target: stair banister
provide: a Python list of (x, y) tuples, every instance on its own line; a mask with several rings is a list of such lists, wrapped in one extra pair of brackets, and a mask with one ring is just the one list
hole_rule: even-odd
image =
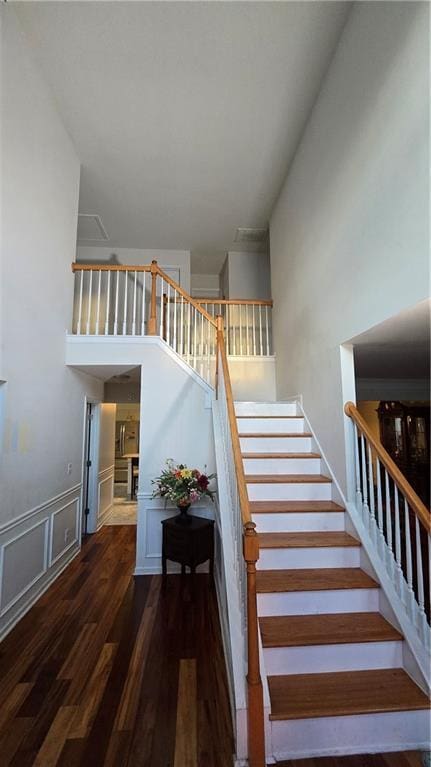
[(347, 402), (343, 410), (353, 423), (353, 450), (356, 485), (356, 509), (386, 570), (389, 575), (411, 621), (425, 647), (430, 647), (430, 631), (425, 600), (430, 544), (431, 516), (429, 511), (383, 446), (373, 435), (353, 402)]
[(222, 317), (217, 316), (217, 350), (216, 383), (217, 400), (221, 393), (220, 380), (222, 376), (227, 413), (228, 427), (231, 443), (236, 481), (236, 486), (241, 514), (243, 554), (246, 567), (246, 596), (247, 618), (246, 624), (247, 640), (247, 679), (248, 701), (248, 755), (250, 767), (265, 767), (264, 705), (263, 700), (263, 689), (260, 671), (258, 627), (256, 584), (256, 563), (259, 558), (259, 547), (258, 536), (251, 515), (239, 438), (224, 335)]
[(376, 440), (368, 426), (356, 407), (353, 402), (347, 402), (344, 409), (346, 414), (354, 421), (359, 430), (370, 444), (393, 480), (394, 481), (423, 526), (430, 532), (431, 530), (431, 516), (430, 512), (414, 490), (384, 447)]

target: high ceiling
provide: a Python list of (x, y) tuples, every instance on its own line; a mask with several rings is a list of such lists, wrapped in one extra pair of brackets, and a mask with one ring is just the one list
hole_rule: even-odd
[(352, 3), (322, 2), (51, 2), (14, 3), (15, 7), (82, 162), (80, 213), (99, 214), (109, 237), (108, 247), (176, 248), (192, 250), (192, 271), (203, 273), (219, 271), (226, 249), (247, 250), (233, 241), (237, 227), (265, 227)]

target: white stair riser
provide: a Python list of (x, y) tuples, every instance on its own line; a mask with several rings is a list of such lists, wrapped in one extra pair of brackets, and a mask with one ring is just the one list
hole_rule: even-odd
[(260, 555), (257, 564), (258, 569), (287, 569), (357, 567), (360, 566), (360, 547), (312, 547), (310, 548), (298, 548), (260, 549)]
[(401, 668), (403, 663), (402, 652), (402, 641), (374, 642), (272, 648), (264, 648), (264, 661), (265, 671), (267, 675), (323, 673), (393, 668)]
[(235, 402), (235, 414), (242, 416), (252, 416), (256, 415), (265, 416), (293, 416), (298, 415), (298, 409), (296, 403), (290, 403), (276, 402), (272, 403), (254, 402)]
[(393, 751), (417, 750), (429, 750), (429, 711), (419, 710), (377, 714), (364, 714), (360, 715), (277, 721), (271, 723), (273, 753), (277, 761), (312, 757), (348, 754), (381, 753)]
[(321, 474), (321, 460), (318, 458), (278, 458), (261, 458), (255, 459), (245, 458), (243, 461), (245, 474)]
[[(242, 453), (246, 453), (291, 452), (311, 452), (311, 437), (240, 437), (240, 444)], [(240, 428), (239, 433), (241, 434)]]
[(308, 532), (331, 531), (344, 531), (345, 525), (344, 511), (339, 512), (275, 513), (253, 513), (252, 518), (256, 525), (258, 532)]
[(332, 490), (331, 483), (327, 482), (308, 483), (304, 482), (294, 483), (247, 483), (248, 496), (250, 501), (292, 500), (331, 500), (332, 496)]
[(257, 433), (271, 434), (296, 433), (302, 433), (304, 430), (304, 418), (299, 417), (297, 418), (241, 418), (237, 419), (238, 430), (240, 434)]
[(298, 615), (355, 612), (375, 612), (379, 610), (379, 588), (369, 589), (349, 589), (268, 593), (258, 593), (257, 598), (258, 615), (261, 617), (281, 615)]

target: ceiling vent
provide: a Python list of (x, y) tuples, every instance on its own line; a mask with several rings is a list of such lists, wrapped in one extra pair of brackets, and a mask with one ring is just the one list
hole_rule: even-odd
[(77, 236), (78, 242), (83, 241), (91, 242), (92, 241), (105, 241), (109, 240), (108, 235), (99, 215), (95, 214), (78, 214), (78, 231)]
[(235, 238), (234, 242), (253, 243), (259, 243), (264, 242), (267, 238), (268, 232), (267, 228), (238, 228), (236, 232)]

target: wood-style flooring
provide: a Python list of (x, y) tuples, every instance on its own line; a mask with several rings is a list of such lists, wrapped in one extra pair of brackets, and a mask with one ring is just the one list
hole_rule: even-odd
[(0, 645), (0, 767), (99, 767), (232, 767), (233, 741), (225, 669), (215, 593), (207, 575), (196, 575), (193, 590), (189, 577), (169, 576), (163, 589), (161, 576), (133, 576), (135, 557), (135, 526), (108, 526), (86, 540), (80, 554)]

